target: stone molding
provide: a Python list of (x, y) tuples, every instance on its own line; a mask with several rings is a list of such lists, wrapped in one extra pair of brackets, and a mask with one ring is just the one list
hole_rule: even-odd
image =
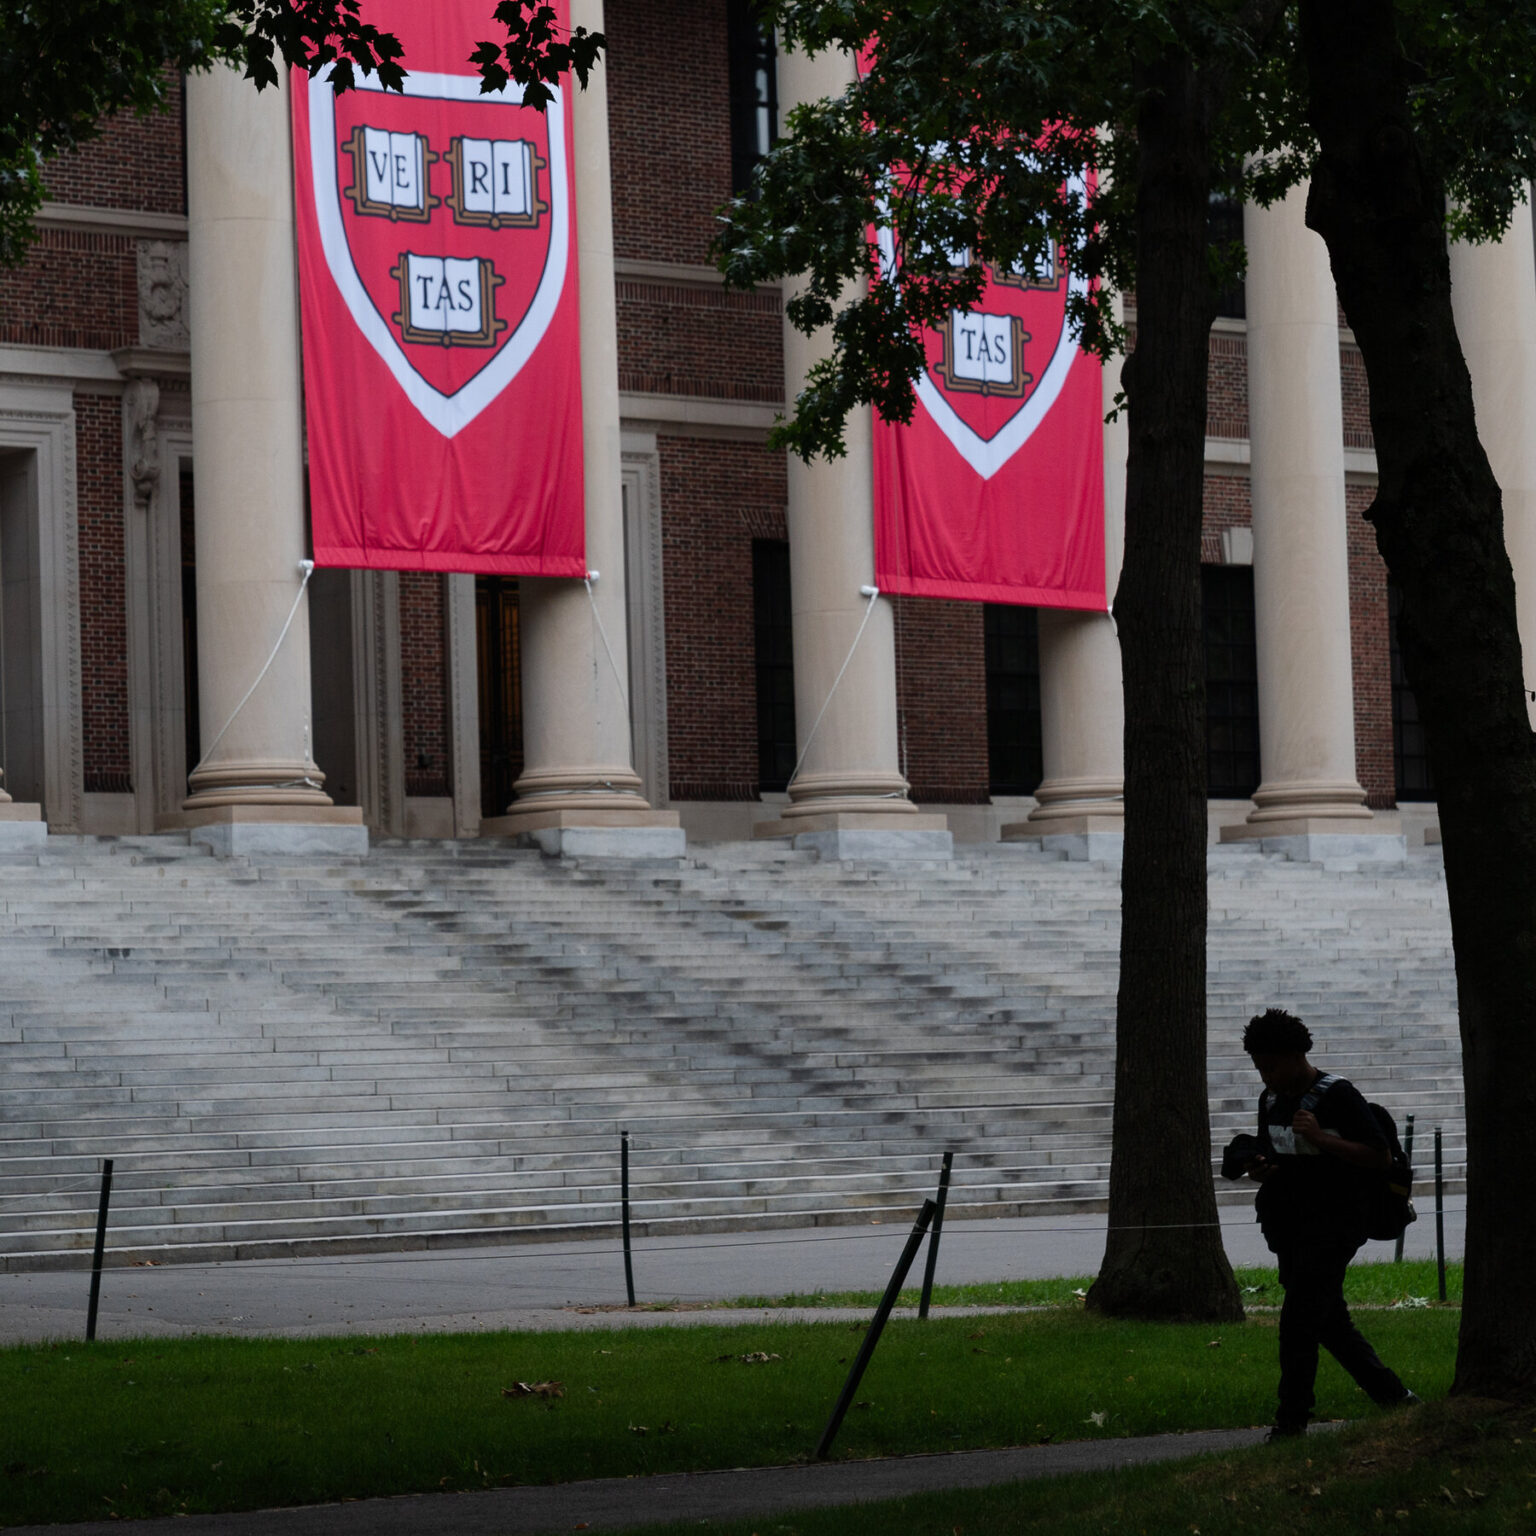
[(634, 766), (641, 776), (649, 804), (660, 810), (669, 804), (670, 774), (668, 744), (664, 576), (659, 454), (654, 436), (624, 436), (621, 453), (625, 498), (628, 616)]
[(38, 229), (59, 229), (77, 232), (160, 240), (186, 240), (188, 224), (187, 215), (70, 204), (46, 201), (41, 204), (36, 220)]

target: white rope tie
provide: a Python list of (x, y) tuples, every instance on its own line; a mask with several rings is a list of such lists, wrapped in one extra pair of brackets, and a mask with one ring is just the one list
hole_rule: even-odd
[(793, 771), (786, 785), (786, 791), (798, 776), (817, 731), (857, 649), (880, 594), (878, 586), (861, 587), (861, 592), (868, 600), (864, 614), (849, 650), (806, 740)]
[[(299, 561), (299, 568), (302, 573), (301, 585), (270, 653), (256, 678), (203, 755), (189, 777), (193, 776), (207, 765), (218, 745), (270, 670), (290, 629), (315, 568), (313, 560)], [(306, 777), (280, 787), (319, 786)]]

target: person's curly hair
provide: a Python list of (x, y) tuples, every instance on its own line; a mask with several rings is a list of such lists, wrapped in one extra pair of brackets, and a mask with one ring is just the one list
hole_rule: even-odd
[(1249, 1054), (1304, 1054), (1313, 1047), (1313, 1038), (1302, 1020), (1282, 1009), (1271, 1008), (1251, 1019), (1244, 1032), (1242, 1041), (1243, 1049)]

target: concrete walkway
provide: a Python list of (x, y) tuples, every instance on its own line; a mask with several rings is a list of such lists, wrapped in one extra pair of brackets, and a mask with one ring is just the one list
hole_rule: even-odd
[[(445, 1495), (414, 1496), (232, 1514), (194, 1516), (136, 1522), (133, 1528), (152, 1531), (170, 1527), (180, 1536), (460, 1536), (512, 1536), (577, 1529), (612, 1530), (673, 1521), (707, 1524), (738, 1518), (891, 1499), (924, 1492), (981, 1488), (1035, 1478), (1115, 1469), (1232, 1450), (1261, 1442), (1263, 1429), (1241, 1429), (901, 1458), (586, 1481), (549, 1487), (522, 1487)], [(102, 1536), (123, 1530), (122, 1521), (70, 1524), (70, 1536)], [(9, 1536), (43, 1536), (59, 1526), (11, 1527)]]
[[(793, 1318), (802, 1315), (785, 1309), (739, 1313), (716, 1310), (630, 1312), (626, 1307), (622, 1253), (617, 1241), (529, 1242), (439, 1252), (107, 1269), (102, 1278), (98, 1336), (103, 1339), (200, 1333), (239, 1336), (584, 1328)], [(904, 1223), (640, 1240), (634, 1247), (637, 1302), (699, 1304), (756, 1295), (883, 1289), (910, 1228)], [(1103, 1256), (1106, 1217), (1093, 1215), (950, 1222), (944, 1229), (936, 1278), (943, 1284), (1094, 1274)], [(78, 1271), (0, 1274), (0, 1344), (83, 1337), (90, 1274)], [(1272, 1261), (1246, 1207), (1223, 1208), (1224, 1243), (1233, 1265), (1262, 1265)], [(1408, 1232), (1407, 1256), (1433, 1257), (1434, 1221), (1428, 1210)], [(1460, 1197), (1446, 1219), (1447, 1257), (1460, 1258), (1465, 1220)], [(1373, 1242), (1361, 1258), (1389, 1259), (1392, 1245)], [(817, 1308), (813, 1318), (827, 1321), (835, 1314)], [(921, 1255), (908, 1283), (921, 1280)]]

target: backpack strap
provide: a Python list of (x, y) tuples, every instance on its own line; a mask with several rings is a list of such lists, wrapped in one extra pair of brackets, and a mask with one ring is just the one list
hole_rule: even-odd
[(1331, 1086), (1340, 1079), (1335, 1075), (1324, 1073), (1315, 1080), (1312, 1086), (1299, 1102), (1298, 1110), (1315, 1113), (1316, 1105)]

